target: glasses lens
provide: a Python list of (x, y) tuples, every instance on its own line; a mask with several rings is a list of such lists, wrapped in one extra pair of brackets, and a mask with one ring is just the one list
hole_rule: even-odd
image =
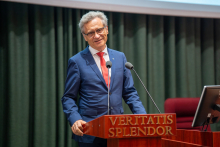
[(90, 32), (89, 34), (88, 32), (88, 37), (93, 37), (95, 33), (96, 32)]
[(97, 29), (95, 32), (94, 32), (91, 32), (86, 35), (91, 38), (96, 34), (94, 33), (96, 32), (98, 34), (102, 34), (104, 30), (105, 27), (102, 28)]
[(103, 32), (104, 28), (101, 28), (95, 31), (99, 34)]

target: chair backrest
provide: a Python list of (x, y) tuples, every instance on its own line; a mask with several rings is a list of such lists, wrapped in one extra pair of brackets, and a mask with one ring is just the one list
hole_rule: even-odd
[(165, 113), (176, 113), (177, 117), (192, 116), (194, 116), (195, 112), (196, 112), (197, 106), (199, 102), (199, 99), (201, 98), (169, 98), (165, 101), (164, 110), (165, 108)]
[[(196, 97), (197, 98), (169, 98), (165, 101), (164, 105), (165, 113), (176, 113), (177, 127), (179, 129), (187, 129), (202, 130), (202, 127), (195, 127), (193, 128), (191, 127), (194, 116), (199, 102), (200, 98)], [(211, 129), (209, 125), (207, 129), (209, 131), (211, 131)]]

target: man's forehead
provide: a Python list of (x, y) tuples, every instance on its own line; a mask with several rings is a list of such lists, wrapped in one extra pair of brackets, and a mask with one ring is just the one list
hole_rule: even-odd
[(84, 31), (89, 30), (94, 30), (104, 27), (104, 26), (101, 20), (100, 21), (98, 20), (92, 19), (94, 20), (89, 21), (88, 23), (84, 24), (83, 29), (84, 27)]
[(84, 26), (88, 26), (99, 25), (103, 25), (103, 23), (101, 19), (96, 17), (96, 18), (93, 19), (84, 24)]

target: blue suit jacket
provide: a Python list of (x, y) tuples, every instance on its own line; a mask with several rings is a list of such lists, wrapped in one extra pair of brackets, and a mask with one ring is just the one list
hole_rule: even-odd
[[(104, 79), (101, 73), (96, 64), (92, 55), (88, 47), (69, 59), (68, 64), (67, 77), (65, 86), (65, 90), (64, 94), (62, 98), (63, 109), (66, 116), (71, 126), (73, 125), (75, 121), (81, 119), (87, 122), (99, 117), (107, 114), (108, 106), (108, 89)], [(134, 114), (146, 114), (145, 108), (143, 107), (142, 103), (139, 99), (137, 92), (133, 85), (134, 85), (132, 76), (130, 70), (126, 69), (125, 64), (127, 62), (124, 53), (107, 48), (112, 65), (111, 70), (110, 95), (110, 102), (109, 106), (110, 114), (123, 114), (122, 97), (128, 105)], [(77, 142), (92, 143), (94, 139), (94, 136), (83, 135), (83, 137), (78, 136), (73, 133), (73, 137)], [(80, 97), (78, 107), (76, 104), (78, 92)]]

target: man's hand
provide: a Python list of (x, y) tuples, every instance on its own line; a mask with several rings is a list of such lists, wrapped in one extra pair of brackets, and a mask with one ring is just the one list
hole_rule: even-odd
[(77, 120), (72, 126), (71, 128), (73, 133), (76, 135), (81, 136), (83, 136), (83, 129), (82, 125), (86, 123), (85, 121), (81, 120)]

